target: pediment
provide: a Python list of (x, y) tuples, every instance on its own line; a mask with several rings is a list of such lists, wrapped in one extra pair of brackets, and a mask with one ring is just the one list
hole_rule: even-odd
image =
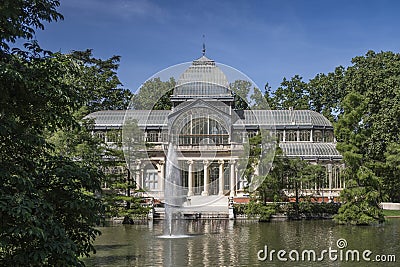
[(173, 112), (169, 114), (168, 119), (170, 122), (173, 121), (182, 114), (191, 111), (195, 109), (204, 109), (209, 110), (210, 113), (218, 114), (218, 116), (223, 116), (221, 117), (225, 120), (231, 120), (231, 116), (228, 111), (226, 113), (227, 108), (229, 111), (229, 106), (219, 101), (213, 100), (195, 99), (197, 100), (189, 101), (185, 102), (176, 107)]

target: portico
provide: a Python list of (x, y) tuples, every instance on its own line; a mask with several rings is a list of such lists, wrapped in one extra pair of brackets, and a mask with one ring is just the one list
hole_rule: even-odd
[[(188, 197), (197, 195), (202, 196), (217, 195), (222, 196), (227, 195), (232, 196), (236, 196), (236, 187), (238, 183), (236, 165), (237, 160), (233, 160), (229, 158), (219, 159), (211, 159), (193, 158), (188, 160), (184, 159), (178, 161), (181, 168), (182, 185), (185, 189), (185, 193)], [(148, 163), (138, 162), (135, 169), (139, 170), (136, 181), (139, 188), (148, 188), (153, 186), (152, 193), (161, 196), (164, 189), (166, 179), (165, 178), (165, 160), (161, 159), (152, 163)]]

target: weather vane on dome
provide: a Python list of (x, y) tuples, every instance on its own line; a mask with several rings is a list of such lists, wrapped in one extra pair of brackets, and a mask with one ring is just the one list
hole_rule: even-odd
[(206, 52), (205, 43), (205, 36), (203, 33), (203, 46), (202, 53), (204, 57)]

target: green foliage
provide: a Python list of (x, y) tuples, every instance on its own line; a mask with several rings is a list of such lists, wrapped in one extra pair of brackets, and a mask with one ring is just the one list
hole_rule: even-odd
[(400, 81), (399, 77), (400, 55), (389, 52), (376, 53), (370, 50), (365, 56), (355, 57), (352, 62), (353, 66), (348, 67), (344, 73), (344, 79), (347, 93), (344, 97), (340, 106), (342, 111), (335, 126), (335, 132), (338, 143), (337, 148), (342, 152), (347, 166), (345, 174), (351, 186), (342, 192), (341, 199), (346, 202), (340, 211), (337, 221), (341, 223), (366, 224), (383, 221), (383, 217), (378, 202), (385, 200), (388, 196), (390, 201), (400, 201), (398, 190), (400, 186), (397, 165), (399, 154), (396, 147), (400, 138), (399, 131), (400, 123), (398, 119), (400, 114)]
[(251, 109), (254, 110), (269, 110), (271, 109), (268, 102), (260, 89), (254, 87), (251, 95), (250, 95)]
[(380, 202), (382, 201), (381, 193), (379, 191), (381, 180), (369, 169), (365, 167), (360, 167), (353, 179), (349, 181), (346, 189), (341, 192), (341, 200), (343, 204), (339, 211), (338, 215), (335, 216), (335, 221), (341, 224), (367, 225), (372, 224), (377, 222), (380, 223), (384, 221), (384, 217), (383, 212), (380, 206)]
[(2, 0), (0, 8), (0, 48), (8, 50), (10, 42), (13, 43), (19, 38), (28, 39), (32, 39), (35, 33), (35, 29), (44, 29), (43, 21), (49, 22), (53, 21), (62, 20), (63, 16), (55, 10), (60, 6), (60, 1), (56, 0)]
[(148, 80), (144, 83), (140, 88), (139, 92), (132, 97), (131, 104), (132, 104), (131, 108), (138, 110), (167, 110), (171, 109), (172, 105), (170, 98), (173, 93), (174, 88), (176, 83), (173, 77), (166, 81), (162, 81), (159, 77)]
[(88, 112), (106, 108), (126, 108), (123, 103), (126, 91), (118, 89), (119, 82), (115, 74), (118, 58), (114, 57), (105, 61), (92, 58), (90, 50), (81, 53), (77, 52), (67, 55), (42, 50), (36, 41), (25, 44), (25, 50), (15, 48), (9, 51), (9, 45), (19, 38), (32, 39), (35, 28), (43, 29), (42, 21), (62, 20), (62, 15), (55, 10), (60, 1), (3, 1), (0, 8), (0, 46), (5, 49), (0, 51), (0, 146), (0, 177), (2, 184), (0, 190), (0, 266), (83, 266), (80, 258), (94, 252), (93, 241), (100, 233), (94, 226), (100, 222), (104, 209), (99, 197), (101, 180), (105, 177), (101, 166), (103, 151), (99, 142), (90, 135), (90, 122), (80, 121)]
[(264, 222), (270, 221), (271, 216), (276, 213), (276, 206), (275, 204), (269, 205), (263, 205), (262, 203), (252, 200), (246, 205), (243, 205), (244, 209), (244, 214), (245, 214), (250, 218), (252, 218), (257, 217), (259, 221)]
[(298, 203), (290, 202), (282, 203), (284, 202), (267, 203), (263, 203), (253, 199), (247, 204), (235, 204), (234, 206), (235, 214), (246, 215), (250, 218), (257, 218), (261, 221), (269, 221), (272, 215), (279, 215), (277, 214), (286, 215), (290, 219), (297, 219), (326, 218), (331, 216), (337, 214), (341, 204), (335, 203), (315, 203), (310, 201), (310, 199), (307, 199)]
[[(325, 167), (318, 165), (310, 165), (308, 162), (298, 158), (289, 158), (285, 156), (279, 146), (277, 145), (274, 159), (272, 163), (272, 167), (268, 174), (264, 177), (262, 184), (256, 189), (262, 203), (274, 201), (274, 202), (285, 201), (287, 200), (283, 190), (284, 189), (294, 190), (297, 202), (299, 202), (300, 196), (299, 197), (300, 184), (315, 183), (319, 186), (319, 188), (323, 187), (323, 182), (326, 175)], [(245, 174), (250, 175), (254, 172), (253, 165), (255, 164), (250, 159)], [(256, 136), (251, 139), (250, 143), (254, 142), (253, 146), (261, 141)], [(257, 149), (254, 149), (253, 153), (257, 153)]]
[[(142, 201), (143, 199), (131, 194), (132, 191), (136, 193), (141, 191), (136, 189), (136, 184), (134, 178), (139, 170), (136, 169), (136, 160), (144, 157), (142, 153), (145, 153), (143, 140), (143, 131), (139, 129), (136, 121), (127, 121), (122, 133), (118, 130), (107, 132), (111, 136), (123, 136), (117, 139), (118, 141), (114, 143), (114, 147), (109, 147), (105, 146), (105, 156), (110, 160), (103, 160), (102, 165), (104, 169), (115, 170), (107, 173), (103, 182), (107, 184), (107, 189), (103, 190), (102, 199), (105, 206), (105, 215), (108, 217), (126, 217), (131, 218), (132, 216), (148, 214), (149, 208)], [(128, 163), (126, 166), (125, 156)]]
[(243, 176), (249, 181), (251, 180), (252, 176), (254, 173), (254, 169), (259, 163), (261, 152), (261, 143), (262, 137), (261, 133), (258, 133), (258, 134), (248, 139), (248, 144), (245, 144), (246, 148), (245, 148), (248, 152), (248, 157), (247, 157), (239, 163), (242, 165), (246, 164), (245, 169)]
[(396, 143), (388, 143), (387, 148), (385, 153), (385, 157), (386, 161), (384, 163), (381, 167), (381, 172), (384, 173), (382, 185), (382, 189), (387, 195), (389, 200), (397, 202), (400, 202), (400, 184), (399, 180), (400, 174), (400, 144)]
[(282, 201), (284, 197), (282, 190), (285, 185), (284, 179), (285, 180), (284, 170), (285, 170), (284, 162), (284, 158), (281, 150), (279, 146), (276, 146), (276, 150), (275, 155), (270, 172), (266, 176), (262, 184), (258, 187), (257, 192), (261, 199), (264, 204), (268, 201)]
[[(131, 218), (140, 215), (147, 215), (151, 207), (146, 204), (146, 200), (139, 197), (127, 196), (124, 191), (119, 191), (120, 193), (118, 195), (118, 189), (123, 189), (125, 184), (120, 187), (116, 183), (113, 188), (103, 191), (103, 199), (105, 207), (106, 207), (105, 214), (108, 217), (127, 217)], [(129, 203), (129, 207), (127, 207), (127, 203)]]
[(295, 158), (291, 159), (287, 158), (284, 158), (283, 163), (283, 168), (284, 166), (283, 173), (284, 177), (286, 177), (286, 187), (290, 190), (294, 190), (296, 203), (300, 202), (299, 201), (299, 196), (300, 184), (303, 182), (307, 182), (309, 177), (311, 176), (304, 175), (305, 170), (307, 170), (306, 167), (309, 163), (299, 158)]
[(86, 115), (92, 112), (103, 110), (122, 110), (127, 108), (132, 94), (129, 90), (120, 88), (121, 84), (117, 75), (117, 71), (119, 66), (120, 56), (112, 56), (111, 58), (104, 60), (93, 57), (92, 49), (88, 49), (84, 51), (72, 51), (71, 56), (84, 66), (83, 70), (84, 74), (79, 77), (79, 81), (85, 88), (87, 93), (85, 107)]
[(346, 95), (347, 91), (346, 90), (347, 86), (344, 78), (345, 74), (345, 70), (343, 66), (338, 66), (333, 72), (326, 74), (321, 73), (309, 81), (307, 88), (310, 99), (310, 108), (315, 111), (321, 113), (333, 122), (337, 120), (337, 115), (341, 113), (341, 109), (340, 104), (343, 99)]
[[(376, 203), (387, 198), (391, 201), (400, 201), (400, 184), (398, 164), (400, 156), (397, 146), (400, 139), (400, 80), (400, 55), (392, 52), (383, 52), (377, 53), (370, 51), (363, 56), (358, 56), (352, 59), (352, 65), (346, 68), (339, 66), (334, 71), (327, 74), (319, 74), (307, 83), (303, 82), (300, 77), (296, 75), (290, 80), (284, 79), (280, 87), (274, 92), (266, 85), (265, 96), (271, 107), (278, 109), (287, 109), (291, 106), (295, 109), (311, 109), (321, 113), (335, 123), (335, 135), (338, 142), (337, 147), (342, 154), (346, 165), (345, 178), (354, 185), (352, 189), (345, 190), (343, 194), (348, 194), (348, 190), (354, 190), (354, 197), (357, 196), (364, 200), (369, 192), (376, 196), (375, 200), (365, 205), (374, 204), (373, 209), (377, 209)], [(380, 216), (375, 216), (373, 211), (372, 215), (364, 214), (361, 220), (353, 219), (349, 216), (345, 217), (353, 223), (365, 223), (369, 221), (365, 218), (372, 218), (380, 222)], [(370, 179), (371, 184), (360, 183), (360, 173), (365, 172), (366, 168), (375, 179)], [(355, 213), (361, 204), (357, 201), (347, 203), (342, 209), (343, 213), (347, 208)], [(344, 195), (341, 199), (347, 199)], [(349, 207), (355, 205), (354, 209)]]
[(272, 93), (266, 85), (266, 92), (265, 96), (268, 102), (273, 109), (287, 109), (291, 108), (296, 109), (309, 109), (309, 101), (310, 103), (309, 95), (306, 83), (302, 81), (302, 77), (296, 75), (289, 80), (284, 78), (280, 86)]
[(3, 266), (81, 265), (79, 258), (94, 250), (92, 243), (98, 232), (93, 226), (100, 221), (102, 206), (100, 201), (94, 193), (99, 191), (102, 174), (98, 167), (86, 158), (75, 160), (71, 157), (58, 153), (53, 144), (46, 139), (50, 133), (54, 133), (61, 129), (76, 129), (80, 127), (73, 114), (85, 100), (82, 94), (82, 88), (75, 82), (75, 77), (80, 75), (80, 66), (68, 55), (39, 53), (40, 49), (35, 43), (27, 53), (7, 54), (1, 58), (0, 85), (2, 97), (0, 101), (0, 146), (1, 152), (0, 176), (3, 184), (0, 190), (0, 261)]
[(245, 110), (249, 109), (248, 96), (250, 92), (251, 88), (251, 84), (249, 81), (241, 80), (237, 80), (230, 84), (230, 86), (231, 90), (234, 97), (234, 109), (239, 110)]

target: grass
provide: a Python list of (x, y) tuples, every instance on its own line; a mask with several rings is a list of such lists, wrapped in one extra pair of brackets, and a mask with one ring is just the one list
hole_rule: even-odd
[(400, 210), (383, 210), (384, 216), (400, 216)]

